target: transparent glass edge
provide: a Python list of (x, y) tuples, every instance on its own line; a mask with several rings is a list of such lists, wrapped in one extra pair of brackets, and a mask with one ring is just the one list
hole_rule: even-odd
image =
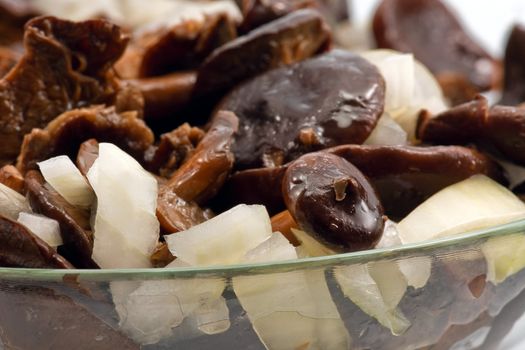
[(430, 251), (447, 248), (460, 248), (457, 246), (468, 246), (485, 239), (497, 236), (525, 232), (525, 218), (513, 222), (488, 228), (428, 241), (409, 244), (388, 248), (374, 249), (319, 257), (305, 258), (276, 262), (268, 262), (252, 264), (242, 264), (198, 267), (170, 268), (114, 269), (87, 270), (73, 269), (69, 270), (57, 269), (5, 268), (0, 268), (0, 278), (9, 278), (39, 280), (61, 280), (65, 278), (70, 278), (86, 280), (111, 280), (183, 278), (214, 276), (215, 277), (226, 277), (250, 273), (254, 274), (285, 272), (298, 269), (310, 269), (384, 259), (392, 259), (401, 258), (410, 255), (422, 255)]

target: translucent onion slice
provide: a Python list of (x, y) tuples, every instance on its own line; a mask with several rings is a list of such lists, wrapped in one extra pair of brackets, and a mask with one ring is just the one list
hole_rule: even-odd
[(379, 323), (390, 330), (395, 335), (401, 335), (410, 327), (410, 323), (398, 308), (397, 306), (405, 293), (407, 287), (407, 283), (404, 276), (400, 271), (396, 264), (389, 261), (381, 261), (365, 264), (361, 264), (341, 267), (337, 267), (334, 272), (335, 277), (345, 296), (349, 298), (355, 304), (361, 308), (364, 312), (378, 320)]
[(52, 247), (57, 247), (63, 244), (63, 241), (61, 236), (59, 224), (56, 220), (40, 215), (23, 212), (19, 214), (17, 221), (29, 229), (33, 233), (39, 237)]
[(86, 207), (90, 207), (95, 197), (92, 189), (85, 178), (80, 172), (68, 156), (58, 156), (38, 163), (41, 172), (46, 181), (67, 201), (71, 204), (77, 206)]
[(481, 250), (484, 254), (487, 265), (487, 280), (495, 284), (501, 283), (511, 276), (525, 268), (525, 236), (522, 234), (514, 234), (505, 236), (491, 238), (481, 246)]
[(310, 235), (304, 231), (292, 228), (292, 232), (301, 244), (300, 246), (301, 253), (311, 257), (325, 256), (330, 255), (337, 254), (339, 253), (327, 246), (318, 241)]
[[(328, 289), (323, 270), (298, 271), (251, 276), (233, 277), (233, 288), (240, 302), (247, 314), (255, 331), (267, 349), (299, 349), (306, 346), (310, 349), (343, 349), (349, 347), (350, 339)], [(248, 253), (243, 261), (252, 263), (296, 259), (297, 255), (294, 248), (282, 234), (276, 232), (269, 239)]]
[(157, 244), (159, 236), (159, 223), (155, 215), (157, 196), (157, 182), (153, 175), (144, 170), (137, 161), (116, 146), (108, 143), (100, 143), (99, 148), (99, 156), (87, 174), (88, 179), (97, 197), (97, 207), (93, 225), (94, 239), (93, 259), (103, 268), (129, 268), (152, 267), (149, 258)]
[(415, 139), (415, 130), (419, 113), (421, 109), (425, 109), (431, 112), (431, 114), (437, 114), (447, 109), (448, 105), (443, 95), (441, 88), (434, 77), (427, 68), (418, 61), (414, 59), (412, 55), (390, 50), (382, 49), (366, 51), (360, 54), (365, 58), (377, 66), (385, 79), (386, 87), (385, 110), (407, 133), (410, 140)]
[(445, 188), (428, 199), (407, 216), (397, 225), (402, 243), (412, 243), (484, 228), (501, 224), (525, 217), (525, 204), (510, 191), (484, 175), (476, 175), (468, 179)]
[(27, 200), (24, 196), (10, 188), (1, 183), (0, 184), (0, 215), (12, 220), (16, 221), (18, 217), (21, 212), (32, 212), (31, 208)]
[(264, 206), (258, 205), (247, 205), (241, 204), (199, 225), (194, 226), (186, 231), (165, 236), (168, 247), (173, 255), (194, 266), (236, 264), (240, 262), (248, 251), (256, 247), (270, 237), (272, 233), (270, 218)]
[(501, 159), (497, 159), (498, 164), (502, 166), (505, 171), (507, 178), (509, 182), (509, 189), (513, 189), (524, 182), (525, 182), (525, 167)]
[(382, 117), (379, 119), (378, 123), (372, 132), (364, 143), (368, 145), (402, 145), (407, 144), (408, 140), (407, 132), (385, 112)]

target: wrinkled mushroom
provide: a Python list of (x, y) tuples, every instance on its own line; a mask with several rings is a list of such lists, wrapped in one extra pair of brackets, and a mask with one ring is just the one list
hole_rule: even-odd
[(286, 205), (291, 214), (302, 229), (336, 251), (353, 251), (366, 249), (374, 247), (381, 237), (384, 225), (383, 208), (374, 189), (366, 178), (357, 168), (341, 157), (325, 152), (318, 152), (304, 155), (290, 164), (283, 179), (282, 190)]
[(18, 192), (19, 193), (23, 193), (25, 184), (24, 183), (24, 179), (22, 175), (17, 168), (11, 165), (4, 165), (0, 170), (0, 183)]
[(202, 204), (212, 198), (219, 190), (226, 180), (233, 166), (234, 158), (230, 148), (233, 141), (233, 136), (238, 127), (238, 119), (232, 112), (220, 111), (214, 120), (209, 130), (197, 147), (193, 154), (172, 176), (169, 181), (160, 191), (158, 200), (157, 213), (162, 228), (168, 232), (175, 232), (180, 231), (181, 216), (188, 217), (185, 212), (193, 213), (189, 218), (195, 217), (205, 219), (209, 216), (205, 213), (195, 212), (198, 207), (196, 203)]
[(70, 204), (48, 184), (45, 181), (38, 171), (29, 171), (25, 177), (27, 193), (27, 197), (34, 212), (38, 213), (55, 220), (59, 223), (61, 235), (64, 245), (59, 247), (59, 251), (78, 268), (98, 268), (98, 265), (91, 259), (93, 248), (93, 238), (89, 222), (90, 215), (88, 211), (83, 210)]
[(240, 127), (233, 147), (237, 168), (241, 169), (265, 166), (278, 166), (295, 158), (300, 154), (342, 144), (363, 142), (373, 130), (384, 109), (385, 91), (385, 83), (377, 68), (363, 58), (347, 51), (334, 50), (328, 53), (285, 67), (272, 70), (238, 86), (222, 102), (218, 108), (234, 111), (240, 120)]
[(525, 66), (523, 63), (525, 60), (525, 27), (516, 24), (513, 28), (507, 42), (505, 53), (504, 66), (504, 78), (503, 93), (500, 104), (505, 105), (516, 105), (525, 102)]
[(518, 164), (525, 165), (525, 119), (525, 110), (520, 108), (504, 106), (496, 106), (489, 108), (487, 100), (480, 95), (474, 100), (446, 111), (432, 118), (427, 114), (422, 114), (418, 123), (418, 136), (423, 142), (443, 144), (463, 144), (474, 143), (484, 148), (491, 147), (496, 149), (506, 158)]
[(161, 135), (159, 143), (155, 148), (148, 153), (147, 169), (152, 172), (169, 179), (179, 167), (195, 153), (195, 149), (206, 133), (202, 129), (195, 127), (191, 127), (187, 122), (176, 129), (168, 133)]
[(208, 16), (202, 21), (189, 19), (173, 25), (154, 30), (150, 30), (137, 35), (128, 48), (121, 59), (116, 63), (115, 68), (122, 78), (131, 79), (158, 76), (173, 72), (196, 69), (205, 58), (216, 48), (234, 39), (237, 35), (234, 20), (226, 14), (220, 14)]
[(0, 135), (3, 145), (0, 151), (0, 165), (12, 162), (17, 156), (24, 135), (34, 128), (42, 127), (66, 110), (95, 103), (111, 102), (115, 98), (116, 89), (110, 67), (123, 52), (127, 42), (119, 27), (102, 20), (93, 20), (77, 23), (50, 17), (38, 17), (27, 23), (24, 38), (25, 52), (21, 60), (9, 74), (0, 80)]
[(94, 139), (89, 139), (80, 145), (76, 160), (76, 166), (85, 177), (89, 170), (95, 161), (98, 157), (99, 153), (99, 148), (98, 141)]
[(499, 64), (465, 32), (458, 20), (440, 0), (383, 0), (381, 4), (376, 11), (373, 23), (374, 34), (378, 47), (393, 49), (404, 52), (410, 52), (435, 74), (446, 95), (456, 104), (469, 100), (479, 91), (485, 91), (495, 87), (501, 78), (501, 73)]
[(342, 145), (325, 151), (338, 155), (353, 164), (369, 178), (377, 191), (388, 216), (394, 219), (402, 218), (430, 196), (448, 186), (477, 174), (484, 174), (500, 182), (505, 182), (500, 167), (493, 161), (483, 154), (475, 150), (463, 147), (455, 146), (418, 147), (410, 146), (382, 146)]
[(75, 268), (70, 263), (61, 256), (51, 247), (45, 242), (22, 225), (4, 217), (0, 216), (0, 266), (5, 267), (34, 268), (46, 268), (69, 269)]
[(70, 110), (57, 117), (43, 129), (34, 129), (28, 134), (24, 138), (17, 164), (18, 169), (22, 172), (36, 168), (36, 163), (58, 155), (67, 154), (71, 159), (75, 159), (78, 150), (81, 143), (91, 138), (95, 138), (100, 142), (112, 142), (140, 161), (144, 161), (145, 152), (151, 147), (154, 141), (154, 135), (142, 120), (137, 117), (137, 112), (133, 111), (117, 113), (114, 107), (99, 106)]
[(241, 32), (245, 33), (274, 20), (289, 14), (299, 9), (312, 7), (312, 8), (316, 7), (316, 0), (236, 0), (241, 11), (243, 19), (239, 27)]
[(277, 67), (303, 60), (316, 54), (325, 51), (329, 48), (331, 40), (331, 34), (321, 15), (317, 11), (307, 9), (297, 11), (267, 24), (220, 47), (211, 53), (198, 70), (198, 76), (194, 91), (195, 97), (207, 96), (226, 92), (240, 82)]

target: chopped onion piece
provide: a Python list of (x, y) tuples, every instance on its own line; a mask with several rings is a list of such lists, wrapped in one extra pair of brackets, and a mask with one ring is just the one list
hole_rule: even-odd
[[(233, 277), (233, 286), (235, 293), (248, 316), (255, 331), (267, 349), (298, 349), (307, 344), (313, 349), (340, 349), (348, 348), (350, 340), (340, 316), (328, 290), (323, 270), (307, 271), (297, 271), (250, 276)], [(278, 261), (298, 258), (295, 249), (283, 235), (275, 232), (269, 239), (248, 253), (245, 258), (245, 262), (255, 262)]]
[(392, 50), (381, 49), (379, 50), (372, 50), (361, 53), (362, 56), (377, 66), (384, 78), (386, 85), (385, 112), (389, 114), (407, 133), (410, 140), (415, 139), (415, 131), (419, 114), (422, 109), (426, 109), (433, 114), (439, 113), (447, 109), (448, 105), (443, 95), (442, 89), (432, 74), (425, 66), (415, 59), (409, 54), (402, 53)]
[(408, 286), (411, 286), (417, 289), (425, 286), (429, 279), (431, 274), (432, 262), (431, 257), (425, 256), (418, 256), (416, 257), (404, 258), (396, 261), (397, 264), (402, 274), (405, 276)]
[(71, 204), (77, 206), (86, 207), (90, 207), (95, 197), (92, 189), (85, 178), (68, 156), (58, 156), (38, 163), (41, 172), (46, 181), (67, 201)]
[(97, 206), (93, 229), (94, 235), (93, 259), (98, 263), (101, 268), (129, 268), (152, 267), (149, 258), (157, 244), (159, 236), (159, 223), (155, 215), (157, 198), (157, 182), (153, 175), (144, 170), (137, 161), (114, 145), (107, 143), (99, 143), (99, 156), (90, 169), (87, 176), (97, 196)]
[(413, 243), (488, 227), (509, 222), (521, 218), (525, 218), (525, 204), (510, 191), (484, 175), (476, 175), (468, 179), (445, 188), (428, 199), (413, 211), (398, 224), (399, 233), (403, 243)]
[(377, 244), (375, 248), (388, 248), (397, 246), (402, 245), (401, 238), (400, 240), (399, 234), (396, 223), (390, 220), (386, 220), (384, 227), (383, 233), (380, 240)]
[(487, 280), (495, 284), (501, 283), (507, 278), (520, 271), (525, 267), (525, 236), (522, 234), (515, 234), (511, 235), (491, 238), (481, 246), (481, 250), (484, 254), (487, 265)]
[(31, 208), (26, 198), (22, 195), (9, 187), (5, 186), (4, 184), (0, 183), (0, 215), (12, 220), (16, 221), (18, 217), (21, 212), (32, 212)]
[(50, 246), (55, 248), (63, 244), (63, 241), (61, 236), (59, 224), (56, 220), (40, 215), (21, 212), (19, 216), (17, 221), (29, 229), (33, 233), (43, 240)]
[(234, 264), (240, 262), (248, 251), (254, 248), (267, 239), (272, 235), (271, 222), (265, 207), (260, 205), (247, 205), (241, 204), (203, 223), (184, 231), (165, 236), (166, 241), (172, 254), (192, 265), (198, 266), (209, 265), (221, 265)]
[(397, 307), (405, 292), (407, 287), (407, 283), (405, 278), (396, 265), (389, 261), (381, 261), (362, 264), (339, 267), (335, 269), (334, 275), (344, 294), (348, 298), (370, 316), (376, 318), (381, 325), (390, 329), (394, 335), (401, 335), (410, 327), (410, 323)]
[(407, 144), (408, 140), (406, 131), (385, 112), (379, 120), (377, 125), (364, 143), (368, 145), (402, 145)]
[(291, 230), (299, 242), (302, 244), (300, 245), (302, 252), (311, 257), (323, 256), (337, 254), (337, 252), (325, 245), (318, 241), (306, 232), (293, 228)]

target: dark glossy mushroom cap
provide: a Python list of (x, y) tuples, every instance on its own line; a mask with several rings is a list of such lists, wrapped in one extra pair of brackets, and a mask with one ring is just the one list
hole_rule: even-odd
[(504, 82), (502, 99), (499, 103), (503, 105), (516, 105), (525, 102), (525, 27), (521, 25), (516, 24), (512, 29), (506, 45), (504, 63)]

